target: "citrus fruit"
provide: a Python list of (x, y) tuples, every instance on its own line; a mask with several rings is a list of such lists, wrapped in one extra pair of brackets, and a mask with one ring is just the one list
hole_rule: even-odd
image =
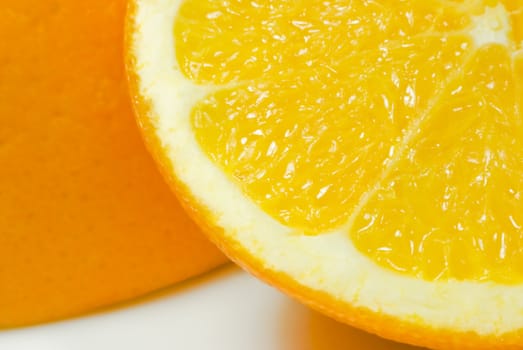
[(0, 76), (0, 327), (20, 326), (74, 315), (137, 296), (205, 271), (224, 262), (224, 258), (204, 237), (183, 212), (152, 162), (137, 130), (126, 83), (123, 60), (123, 26), (126, 2), (122, 0), (53, 1), (3, 0), (0, 12)]
[(128, 19), (127, 63), (137, 114), (148, 143), (180, 197), (210, 236), (231, 258), (256, 275), (319, 310), (349, 324), (398, 341), (435, 348), (507, 349), (523, 347), (523, 122), (523, 1), (375, 0), (290, 1), (133, 0)]

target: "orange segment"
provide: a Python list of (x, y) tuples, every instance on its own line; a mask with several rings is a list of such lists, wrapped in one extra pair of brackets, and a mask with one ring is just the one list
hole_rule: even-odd
[[(214, 159), (268, 212), (280, 220), (295, 227), (311, 228), (311, 233), (338, 225), (344, 221), (347, 210), (354, 205), (354, 200), (360, 196), (368, 180), (376, 177), (379, 173), (380, 165), (386, 158), (391, 141), (397, 132), (390, 121), (361, 107), (353, 109), (355, 115), (359, 112), (368, 113), (368, 119), (383, 127), (373, 129), (361, 124), (357, 118), (337, 118), (345, 112), (334, 105), (322, 115), (316, 115), (314, 107), (320, 96), (338, 95), (340, 99), (349, 100), (351, 95), (355, 96), (366, 93), (346, 86), (304, 79), (295, 81), (291, 84), (273, 84), (246, 87), (242, 89), (220, 92), (209, 97), (195, 109), (193, 123), (196, 135), (203, 148)], [(286, 114), (298, 115), (301, 123), (295, 123), (280, 117)], [(334, 135), (327, 143), (319, 141), (321, 136)], [(353, 150), (351, 154), (341, 153), (338, 149)], [(361, 161), (369, 164), (365, 169), (360, 167)], [(346, 132), (337, 133), (340, 128)], [(348, 182), (349, 176), (355, 180)], [(349, 109), (352, 103), (346, 102)]]
[(516, 94), (512, 59), (504, 46), (492, 45), (480, 49), (472, 60), (446, 88), (430, 117), (410, 144), (407, 158), (400, 163), (361, 212), (354, 226), (353, 240), (357, 246), (385, 266), (429, 278), (487, 280), (503, 283), (519, 283), (523, 278), (523, 248), (521, 244), (522, 206), (520, 199), (523, 183), (520, 173), (520, 161), (523, 157), (522, 149), (523, 131), (520, 115), (516, 108)]
[(306, 0), (286, 0), (273, 3), (233, 1), (215, 1), (188, 0), (182, 2), (176, 18), (175, 29), (177, 59), (183, 72), (191, 79), (200, 83), (222, 84), (234, 81), (257, 79), (280, 79), (289, 74), (297, 75), (313, 68), (335, 69), (340, 68), (338, 61), (369, 50), (375, 52), (378, 47), (388, 48), (403, 45), (405, 36), (415, 36), (427, 32), (452, 31), (462, 29), (471, 20), (461, 12), (459, 7), (441, 7), (439, 1), (432, 0), (414, 3), (393, 1), (343, 1), (313, 2)]
[(73, 315), (134, 297), (205, 271), (225, 261), (223, 256), (206, 241), (169, 192), (144, 148), (133, 119), (123, 71), (123, 22), (126, 2), (122, 0), (54, 1), (3, 0), (0, 11), (0, 76), (0, 327), (14, 326), (46, 321)]

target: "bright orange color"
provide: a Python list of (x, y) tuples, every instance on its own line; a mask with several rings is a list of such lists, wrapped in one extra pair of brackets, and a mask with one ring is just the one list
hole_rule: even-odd
[[(429, 284), (435, 279), (485, 281), (494, 288), (523, 281), (520, 221), (523, 204), (518, 197), (523, 186), (521, 171), (523, 128), (521, 121), (523, 70), (521, 4), (508, 0), (468, 1), (314, 1), (284, 0), (267, 2), (184, 0), (174, 26), (177, 60), (186, 78), (199, 85), (211, 85), (214, 89), (191, 110), (192, 131), (204, 153), (255, 203), (279, 222), (296, 229), (297, 234), (320, 234), (334, 228), (346, 229), (353, 244), (376, 263), (407, 280), (413, 275)], [(356, 307), (327, 292), (331, 286), (307, 287), (257, 256), (256, 248), (241, 246), (241, 232), (223, 232), (214, 213), (192, 194), (190, 181), (182, 184), (173, 171), (168, 151), (158, 140), (165, 130), (156, 130), (149, 100), (143, 97), (132, 47), (128, 47), (129, 70), (138, 113), (148, 143), (176, 192), (184, 199), (191, 214), (229, 257), (258, 277), (333, 318), (387, 338), (437, 349), (522, 349), (523, 329), (499, 336), (435, 327), (428, 321), (413, 316), (404, 321), (387, 315), (385, 310)], [(509, 45), (498, 43), (477, 43), (468, 31), (475, 16), (482, 16), (488, 6), (506, 5), (510, 21)], [(131, 10), (129, 31), (140, 32)], [(437, 233), (425, 241), (429, 224)], [(413, 255), (410, 243), (423, 246)], [(470, 260), (460, 261), (458, 251)]]
[(207, 241), (182, 211), (155, 168), (143, 145), (134, 121), (124, 76), (122, 51), (125, 4), (124, 0), (53, 1), (3, 0), (0, 9), (0, 305), (0, 327), (17, 326), (67, 317), (137, 296), (208, 270), (225, 261), (224, 257)]
[[(194, 106), (192, 118), (194, 133), (203, 149), (265, 212), (286, 225), (309, 234), (317, 234), (340, 228), (346, 229), (358, 249), (383, 267), (430, 280), (484, 280), (510, 284), (523, 282), (523, 201), (519, 198), (523, 187), (522, 167), (523, 145), (521, 73), (523, 69), (521, 49), (521, 7), (510, 1), (470, 2), (412, 1), (338, 2), (336, 6), (329, 2), (299, 3), (290, 0), (266, 5), (232, 1), (227, 4), (217, 1), (188, 0), (182, 3), (175, 25), (177, 59), (185, 75), (194, 82), (224, 86)], [(500, 3), (506, 4), (510, 23), (509, 45), (491, 42), (479, 47), (471, 33), (475, 20)]]

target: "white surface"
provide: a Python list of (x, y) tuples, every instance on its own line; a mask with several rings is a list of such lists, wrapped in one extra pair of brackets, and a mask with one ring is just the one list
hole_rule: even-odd
[(63, 350), (147, 349), (162, 350), (172, 349), (189, 350), (277, 350), (396, 349), (414, 349), (385, 341), (339, 324), (320, 315), (289, 299), (278, 292), (233, 267), (227, 267), (202, 278), (164, 291), (135, 304), (78, 319), (49, 325), (0, 333), (0, 349), (4, 350)]

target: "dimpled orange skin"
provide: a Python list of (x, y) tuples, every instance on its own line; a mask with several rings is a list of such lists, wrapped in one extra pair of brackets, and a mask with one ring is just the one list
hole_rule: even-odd
[[(140, 94), (135, 58), (131, 54), (132, 36), (137, 25), (135, 21), (136, 0), (129, 0), (126, 28), (126, 67), (136, 116), (148, 148), (159, 165), (162, 173), (188, 213), (198, 224), (213, 242), (235, 263), (258, 278), (308, 306), (338, 321), (391, 340), (406, 344), (444, 350), (508, 350), (523, 349), (523, 330), (505, 334), (501, 337), (493, 336), (481, 336), (472, 332), (459, 332), (452, 329), (437, 329), (416, 320), (404, 321), (362, 307), (358, 307), (339, 301), (332, 295), (303, 286), (291, 276), (268, 268), (265, 263), (247, 251), (237, 242), (229, 238), (217, 224), (217, 220), (211, 211), (196, 199), (188, 188), (177, 179), (171, 165), (171, 161), (167, 156), (167, 151), (162, 145), (155, 131), (154, 116), (151, 112), (150, 102)], [(369, 345), (368, 349), (376, 349)]]
[(124, 73), (123, 56), (124, 0), (96, 0), (82, 1), (60, 0), (3, 0), (0, 9), (0, 308), (0, 327), (20, 326), (72, 316), (144, 294), (211, 269), (224, 262), (225, 258), (201, 233), (183, 211), (163, 181), (142, 142), (133, 116)]

